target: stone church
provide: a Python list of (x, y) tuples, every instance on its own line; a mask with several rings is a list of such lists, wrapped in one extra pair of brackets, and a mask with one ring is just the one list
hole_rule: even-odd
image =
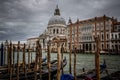
[[(67, 39), (67, 28), (65, 20), (61, 15), (60, 13), (60, 9), (59, 9), (57, 4), (55, 11), (54, 10), (54, 15), (52, 16), (48, 22), (48, 24), (47, 28), (44, 32), (44, 33), (39, 36), (39, 39), (41, 43), (43, 49), (46, 50), (47, 50), (47, 45), (48, 41), (53, 39), (54, 38), (59, 36), (59, 37)], [(57, 44), (56, 43), (52, 43), (51, 46), (51, 51), (53, 52), (57, 52)], [(63, 48), (66, 53), (67, 49), (67, 42), (65, 42), (61, 45), (63, 45)]]

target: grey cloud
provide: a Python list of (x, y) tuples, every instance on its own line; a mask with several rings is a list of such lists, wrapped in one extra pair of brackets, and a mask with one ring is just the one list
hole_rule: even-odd
[(49, 20), (53, 15), (56, 4), (58, 4), (61, 12), (61, 15), (66, 19), (66, 23), (68, 22), (68, 18), (71, 17), (73, 22), (74, 22), (79, 18), (80, 20), (90, 18), (97, 16), (101, 16), (105, 14), (109, 16), (114, 16), (119, 19), (120, 19), (120, 15), (119, 7), (120, 9), (120, 4), (119, 0), (0, 0), (0, 40), (7, 40), (5, 39), (12, 40), (26, 40), (26, 39), (31, 37), (35, 37), (42, 33), (47, 27), (48, 22)]

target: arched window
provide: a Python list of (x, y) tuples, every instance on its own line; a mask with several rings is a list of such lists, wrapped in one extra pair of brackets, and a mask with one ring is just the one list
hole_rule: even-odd
[(57, 28), (57, 33), (58, 35), (59, 31)]
[(102, 43), (102, 48), (103, 50), (104, 46)]
[(53, 34), (55, 34), (55, 29), (53, 29)]
[(120, 38), (120, 32), (119, 34), (119, 40)]

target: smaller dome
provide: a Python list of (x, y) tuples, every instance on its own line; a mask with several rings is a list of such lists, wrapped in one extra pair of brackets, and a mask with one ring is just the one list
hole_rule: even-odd
[(50, 19), (48, 23), (48, 25), (59, 24), (61, 24), (66, 25), (65, 20), (65, 19), (58, 15), (56, 15), (51, 18)]

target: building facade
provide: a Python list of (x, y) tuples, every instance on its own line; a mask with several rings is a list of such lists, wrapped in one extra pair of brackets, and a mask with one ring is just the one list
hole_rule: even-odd
[(114, 22), (113, 31), (112, 29), (111, 36), (111, 52), (116, 53), (120, 53), (120, 22)]
[[(95, 52), (96, 50), (96, 44), (94, 40), (94, 36), (99, 36), (100, 40), (100, 46), (99, 44), (100, 50), (101, 53), (105, 53), (110, 52), (108, 51), (112, 49), (111, 34), (113, 34), (114, 30), (115, 32), (114, 26), (117, 21), (116, 19), (111, 18), (104, 15), (104, 16), (92, 18), (87, 20), (78, 21), (80, 20), (78, 20), (74, 23), (73, 24), (70, 18), (69, 23), (67, 27), (68, 29), (67, 28), (68, 32), (68, 38), (69, 42), (68, 40), (69, 48), (71, 43), (72, 45), (72, 50), (74, 50), (75, 45), (77, 48), (77, 50), (85, 52)], [(119, 43), (119, 41), (116, 42)], [(118, 49), (120, 48), (118, 47), (117, 47)], [(119, 32), (118, 30), (117, 33)]]
[[(61, 18), (60, 10), (57, 5), (53, 15), (48, 22), (48, 25), (46, 30), (37, 38), (31, 38), (27, 40), (27, 41), (30, 46), (34, 46), (36, 45), (36, 41), (39, 40), (41, 44), (43, 49), (46, 50), (47, 50), (48, 41), (53, 39), (54, 38), (59, 36), (63, 37), (67, 39), (67, 42), (63, 43), (64, 50), (65, 52), (69, 52), (70, 50), (70, 48), (73, 52), (75, 48), (80, 52), (90, 52), (94, 53), (96, 50), (96, 44), (94, 38), (95, 36), (99, 36), (100, 43), (99, 48), (100, 46), (100, 53), (120, 52), (120, 22), (119, 22), (115, 19), (113, 17), (109, 17), (105, 15), (103, 16), (93, 18), (85, 20), (81, 20), (81, 22), (78, 18), (77, 21), (74, 23), (73, 24), (71, 19), (69, 19), (69, 23), (66, 25), (65, 19), (62, 16)], [(51, 47), (51, 51), (54, 52), (58, 51), (57, 50), (57, 45), (56, 43), (52, 43)]]
[(36, 42), (40, 39), (37, 37), (33, 37), (35, 38), (31, 38), (27, 39), (27, 47), (34, 48), (36, 47)]

